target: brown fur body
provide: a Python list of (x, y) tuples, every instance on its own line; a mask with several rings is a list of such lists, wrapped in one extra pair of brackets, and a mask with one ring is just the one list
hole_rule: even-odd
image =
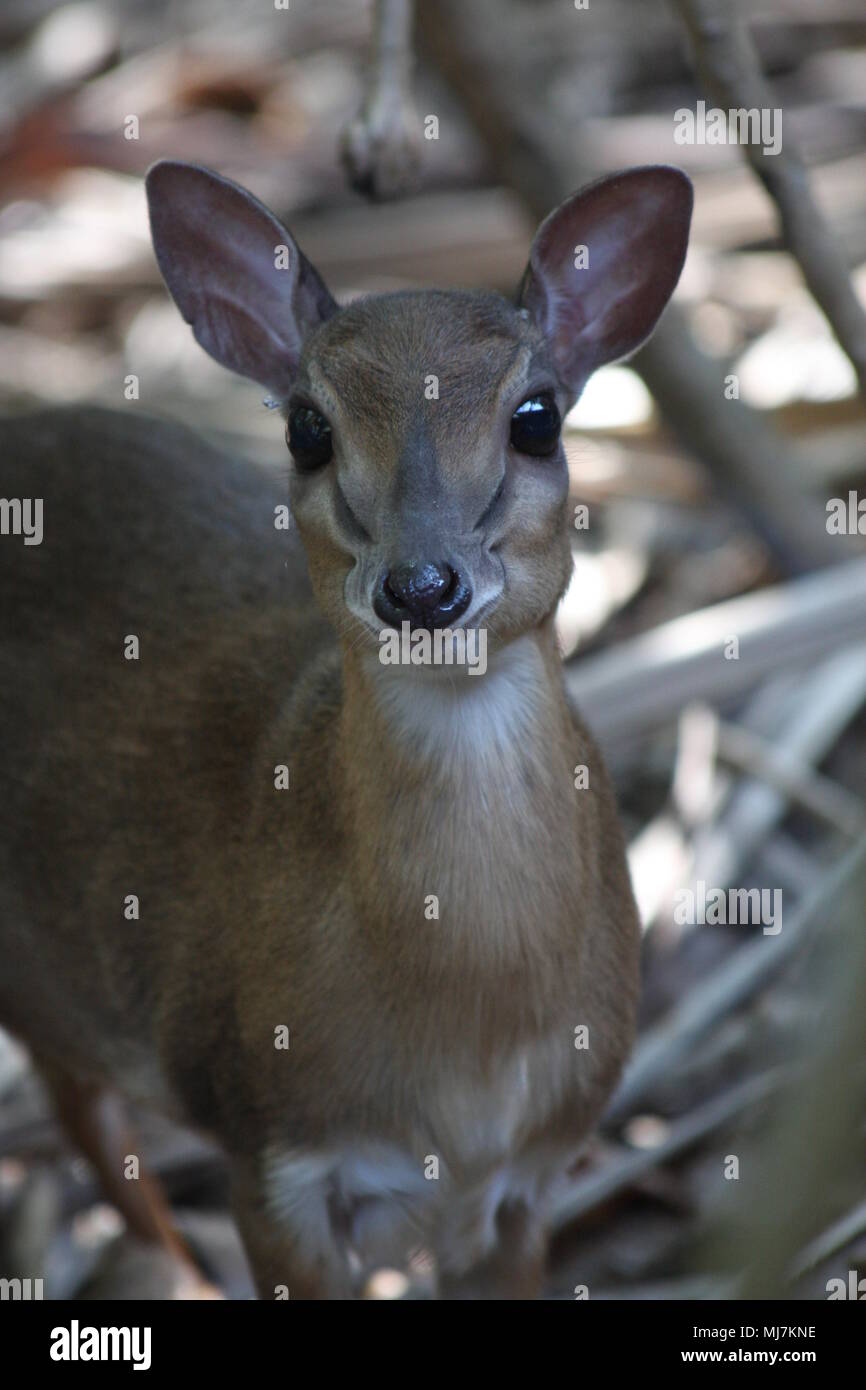
[[(286, 495), (265, 473), (229, 462), (182, 429), (150, 421), (132, 434), (127, 418), (98, 411), (65, 411), (3, 423), (3, 494), (45, 498), (46, 538), (38, 548), (4, 537), (2, 565), (2, 938), (0, 1018), (39, 1052), (79, 1074), (110, 1082), (215, 1132), (230, 1151), (254, 1164), (272, 1146), (315, 1149), (340, 1136), (402, 1143), (419, 1164), (434, 1153), (456, 1180), (472, 1184), (528, 1146), (553, 1143), (553, 1170), (593, 1121), (631, 1040), (635, 993), (636, 927), (613, 806), (601, 763), (584, 731), (570, 727), (549, 632), (536, 638), (551, 683), (523, 741), (490, 759), (484, 779), (469, 759), (419, 763), (392, 741), (366, 686), (363, 661), (350, 659), (342, 704), (338, 647), (313, 605), (295, 536), (273, 530), (273, 510)], [(504, 1149), (491, 1122), (463, 1148), (461, 1133), (478, 1128), (478, 1115), (461, 1112), (461, 1087), (477, 1107), (500, 1062), (532, 1045), (531, 1097)], [(590, 764), (592, 793), (575, 795), (570, 769)], [(140, 661), (125, 661), (122, 641), (133, 632), (141, 641)], [(130, 892), (140, 898), (140, 920), (125, 921), (122, 904)], [(274, 790), (274, 766), (291, 767), (291, 791)], [(574, 1026), (590, 1025), (591, 1050), (574, 1049)], [(424, 919), (425, 894), (440, 897), (440, 921)], [(291, 1028), (288, 1053), (272, 1045), (279, 1024)], [(531, 812), (521, 799), (528, 782), (535, 793)]]
[[(106, 1082), (216, 1134), (229, 1155), (237, 1216), (264, 1296), (349, 1296), (360, 1272), (431, 1246), (447, 1296), (517, 1296), (538, 1291), (551, 1195), (609, 1094), (633, 1038), (640, 932), (612, 793), (598, 750), (567, 708), (551, 618), (571, 572), (565, 458), (557, 435), (543, 457), (514, 442), (514, 412), (536, 397), (562, 417), (594, 366), (630, 350), (649, 333), (680, 273), (691, 204), (687, 181), (672, 169), (638, 170), (594, 185), (545, 221), (534, 243), (520, 306), (492, 294), (402, 293), (338, 307), (295, 247), (288, 279), (274, 271), (273, 239), (295, 246), (270, 213), (230, 182), (187, 165), (159, 164), (148, 179), (156, 254), (180, 308), (212, 356), (280, 390), (290, 422), (301, 409), (325, 416), (332, 447), (325, 464), (290, 469), (288, 494), (275, 475), (229, 459), (185, 430), (138, 416), (77, 409), (7, 421), (0, 432), (3, 495), (45, 499), (42, 545), (5, 535), (0, 544), (0, 950), (0, 1018), (48, 1063), (84, 1085)], [(467, 583), (466, 625), (489, 633), (487, 672), (381, 664), (376, 606), (399, 565), (441, 562)], [(576, 228), (595, 230), (589, 278), (568, 278)], [(293, 529), (275, 530), (274, 517), (290, 496)], [(129, 635), (140, 640), (139, 660), (123, 657)], [(129, 894), (140, 899), (138, 920), (123, 915)], [(274, 787), (280, 766), (289, 767), (289, 790)], [(589, 788), (575, 787), (577, 766), (589, 768)]]

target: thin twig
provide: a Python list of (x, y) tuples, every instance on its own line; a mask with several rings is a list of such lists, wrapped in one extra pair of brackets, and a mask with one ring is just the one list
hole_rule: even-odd
[(747, 1079), (720, 1095), (716, 1096), (672, 1124), (663, 1142), (653, 1148), (624, 1150), (613, 1160), (574, 1184), (556, 1206), (553, 1225), (557, 1230), (573, 1222), (611, 1197), (633, 1185), (642, 1176), (672, 1159), (725, 1124), (736, 1115), (774, 1093), (786, 1077), (784, 1069), (775, 1068)]
[(807, 810), (843, 834), (856, 838), (866, 830), (866, 809), (860, 799), (839, 784), (824, 776), (804, 759), (793, 762), (786, 752), (740, 726), (722, 721), (719, 726), (717, 755), (720, 760), (767, 783), (785, 798)]
[(820, 1264), (866, 1231), (866, 1200), (859, 1203), (842, 1218), (831, 1226), (801, 1251), (791, 1270), (791, 1277), (796, 1279)]
[[(784, 135), (777, 153), (768, 153), (762, 142), (748, 141), (741, 149), (777, 207), (786, 243), (801, 269), (808, 288), (826, 316), (838, 340), (854, 366), (862, 392), (866, 395), (866, 314), (854, 291), (841, 247), (811, 193), (807, 169), (789, 133)], [(747, 29), (731, 17), (729, 5), (714, 0), (673, 0), (689, 35), (699, 76), (714, 101), (725, 111), (775, 110), (774, 95), (761, 69), (759, 57)]]

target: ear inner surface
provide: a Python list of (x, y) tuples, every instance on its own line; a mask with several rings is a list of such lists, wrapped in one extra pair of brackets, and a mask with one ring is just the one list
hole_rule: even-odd
[(576, 397), (597, 367), (632, 354), (651, 333), (677, 283), (685, 257), (692, 206), (691, 182), (678, 170), (664, 165), (634, 169), (599, 181), (574, 195), (548, 216), (535, 235), (519, 298), (547, 338), (560, 376)]
[(277, 395), (286, 395), (295, 375), (304, 338), (310, 330), (338, 308), (321, 279), (277, 218), (245, 189), (201, 167), (165, 160), (149, 169), (146, 184), (153, 243), (159, 267), (171, 295), (200, 345), (223, 365), (262, 384)]

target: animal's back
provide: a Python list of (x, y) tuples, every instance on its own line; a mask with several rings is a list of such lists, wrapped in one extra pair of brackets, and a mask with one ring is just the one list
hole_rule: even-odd
[[(243, 817), (251, 751), (304, 664), (331, 637), (310, 597), (303, 556), (293, 532), (275, 527), (276, 509), (286, 505), (286, 489), (277, 477), (220, 453), (181, 426), (102, 410), (76, 409), (10, 419), (0, 424), (0, 496), (43, 501), (43, 539), (37, 546), (14, 534), (0, 537), (0, 932), (5, 967), (0, 970), (0, 1017), (37, 1047), (86, 1064), (98, 1051), (111, 1009), (112, 1068), (146, 1041), (158, 1002), (154, 990), (159, 972), (140, 968), (142, 952), (156, 962), (155, 934), (184, 930), (192, 872), (200, 872), (202, 844), (232, 841), (232, 819)], [(138, 659), (126, 657), (130, 637), (138, 639)], [(126, 900), (139, 897), (138, 918)]]

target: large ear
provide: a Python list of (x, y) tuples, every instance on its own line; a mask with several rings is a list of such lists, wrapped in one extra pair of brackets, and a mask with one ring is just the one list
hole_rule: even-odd
[(149, 168), (146, 184), (152, 238), (158, 265), (172, 297), (199, 344), (221, 364), (264, 385), (278, 397), (287, 394), (296, 372), (303, 340), (311, 329), (338, 308), (319, 276), (276, 217), (246, 190), (209, 170), (182, 162), (162, 161)]
[(691, 182), (680, 170), (667, 166), (649, 166), (629, 170), (598, 181), (570, 197), (547, 217), (535, 235), (519, 298), (546, 336), (561, 379), (576, 397), (592, 372), (635, 351), (652, 331), (678, 280), (685, 258), (693, 199)]

